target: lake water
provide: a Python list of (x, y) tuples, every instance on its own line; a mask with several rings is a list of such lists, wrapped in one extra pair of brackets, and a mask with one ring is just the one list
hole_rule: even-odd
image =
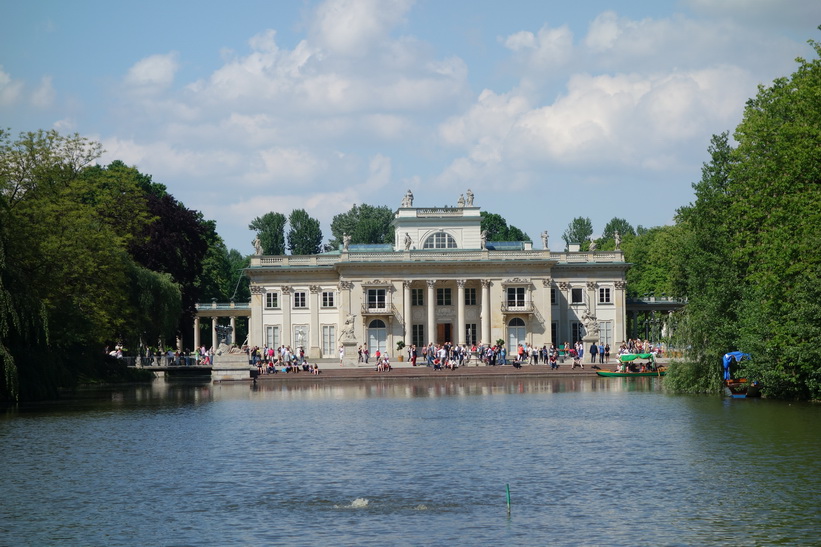
[[(0, 545), (589, 545), (820, 544), (821, 528), (821, 405), (666, 395), (659, 379), (566, 379), (393, 381), (230, 384), (159, 381), (150, 386), (86, 392), (70, 401), (6, 411), (0, 418)], [(506, 485), (510, 486), (511, 510), (507, 510)]]

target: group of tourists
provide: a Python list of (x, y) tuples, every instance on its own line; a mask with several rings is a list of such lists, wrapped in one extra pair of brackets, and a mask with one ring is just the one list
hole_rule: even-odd
[(662, 357), (663, 351), (661, 344), (655, 344), (655, 345), (647, 340), (642, 341), (641, 339), (629, 339), (620, 345), (619, 352), (620, 355), (627, 354), (653, 353), (657, 357)]
[(278, 348), (268, 347), (267, 344), (261, 348), (258, 346), (249, 347), (247, 350), (249, 357), (249, 363), (258, 368), (258, 373), (274, 374), (280, 371), (287, 373), (297, 373), (301, 371), (319, 375), (321, 371), (316, 363), (309, 364), (305, 356), (304, 348), (301, 347), (294, 351), (290, 346), (282, 345)]

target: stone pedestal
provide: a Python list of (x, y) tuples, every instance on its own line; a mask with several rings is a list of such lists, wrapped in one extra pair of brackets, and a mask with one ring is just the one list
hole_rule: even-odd
[(344, 351), (342, 361), (342, 366), (352, 366), (354, 367), (358, 365), (358, 346), (356, 340), (341, 341)]
[(252, 379), (251, 370), (258, 370), (250, 365), (247, 353), (231, 353), (226, 351), (222, 351), (214, 356), (211, 375), (213, 382), (236, 380), (248, 380)]

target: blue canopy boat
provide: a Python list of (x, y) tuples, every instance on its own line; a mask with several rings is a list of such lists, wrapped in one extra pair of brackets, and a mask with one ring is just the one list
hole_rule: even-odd
[(738, 351), (726, 353), (723, 357), (723, 375), (725, 395), (734, 398), (760, 397), (760, 385), (757, 381), (750, 382), (745, 378), (733, 378), (731, 368), (735, 364), (743, 360), (747, 360), (751, 359), (751, 355)]

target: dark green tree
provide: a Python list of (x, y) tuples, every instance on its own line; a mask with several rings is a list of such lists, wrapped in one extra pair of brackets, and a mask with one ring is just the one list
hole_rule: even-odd
[(729, 260), (731, 252), (731, 232), (735, 226), (729, 210), (733, 200), (731, 187), (733, 156), (727, 133), (713, 136), (709, 149), (710, 161), (703, 166), (701, 180), (693, 186), (696, 197), (695, 203), (678, 210), (677, 223), (684, 231), (679, 250), (685, 268), (683, 290), (688, 301), (683, 320), (678, 331), (681, 339), (677, 345), (689, 348), (689, 362), (671, 368), (669, 372), (669, 386), (677, 391), (712, 392), (719, 390), (721, 356), (728, 351), (738, 349), (737, 322), (741, 283), (738, 264)]
[(588, 241), (593, 232), (592, 222), (589, 218), (583, 217), (576, 217), (571, 222), (561, 237), (565, 242), (565, 249), (566, 251), (571, 243), (577, 243), (581, 245), (583, 250), (587, 248)]
[(366, 204), (354, 205), (349, 211), (334, 216), (331, 223), (331, 231), (333, 236), (328, 245), (328, 249), (337, 249), (341, 247), (343, 234), (348, 234), (351, 238), (351, 242), (355, 244), (377, 244), (394, 243), (394, 228), (392, 223), (394, 216), (393, 211), (386, 206), (373, 206)]
[[(821, 59), (810, 61), (798, 59), (798, 69), (788, 78), (779, 78), (769, 87), (760, 87), (757, 96), (747, 103), (743, 120), (734, 133), (737, 142), (731, 182), (733, 199), (728, 212), (733, 225), (729, 259), (740, 266), (744, 289), (738, 315), (739, 349), (749, 349), (755, 359), (741, 371), (763, 382), (765, 394), (786, 398), (821, 398), (821, 348), (817, 336), (821, 327), (821, 305), (818, 300), (821, 264), (821, 146)], [(811, 41), (817, 56), (821, 56), (821, 44)]]
[(483, 211), (480, 212), (481, 220), (481, 230), (487, 231), (487, 241), (530, 241), (529, 236), (517, 227), (508, 224), (506, 220), (500, 215)]
[(289, 217), (289, 228), (287, 237), (288, 241), (288, 248), (293, 255), (306, 255), (317, 254), (321, 251), (321, 247), (323, 236), (320, 227), (319, 221), (309, 216), (307, 212), (303, 209), (297, 209), (292, 211)]
[(249, 225), (249, 230), (256, 231), (259, 238), (262, 249), (262, 253), (266, 255), (285, 255), (285, 232), (286, 218), (284, 214), (276, 212), (270, 212), (260, 217), (256, 217)]

